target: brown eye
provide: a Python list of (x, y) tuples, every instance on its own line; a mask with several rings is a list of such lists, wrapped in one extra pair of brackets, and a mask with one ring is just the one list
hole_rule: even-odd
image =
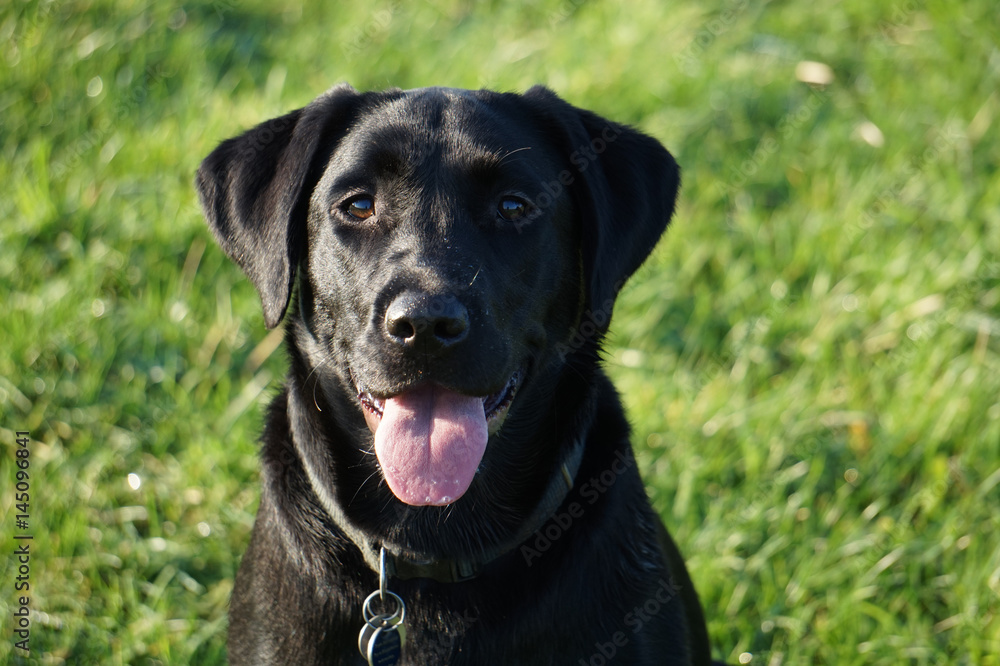
[(526, 217), (529, 211), (528, 204), (522, 200), (511, 197), (505, 197), (499, 202), (497, 211), (500, 217), (508, 221), (517, 221)]
[(360, 196), (349, 201), (346, 206), (346, 212), (353, 217), (359, 220), (364, 220), (372, 217), (375, 213), (375, 205), (373, 199), (367, 196)]

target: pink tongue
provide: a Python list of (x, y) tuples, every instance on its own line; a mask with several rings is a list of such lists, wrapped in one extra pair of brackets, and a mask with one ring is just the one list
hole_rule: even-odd
[(411, 505), (446, 505), (455, 501), (467, 491), (485, 451), (488, 432), (482, 399), (465, 396), (433, 386), (424, 386), (385, 400), (382, 417), (375, 433), (375, 451), (389, 488), (402, 501)]

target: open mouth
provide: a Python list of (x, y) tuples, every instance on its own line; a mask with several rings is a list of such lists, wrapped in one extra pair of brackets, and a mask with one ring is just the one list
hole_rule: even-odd
[[(516, 371), (501, 390), (490, 395), (481, 397), (485, 417), (491, 434), (498, 430), (506, 415), (522, 382), (524, 374), (523, 368)], [(377, 397), (361, 387), (356, 377), (352, 374), (359, 400), (366, 414), (369, 426), (374, 433), (384, 413), (386, 398)], [(375, 427), (372, 427), (372, 422), (369, 416), (375, 418)]]
[(471, 484), (484, 454), (489, 436), (500, 429), (526, 373), (522, 369), (514, 373), (500, 391), (486, 396), (467, 396), (432, 383), (422, 384), (391, 396), (377, 397), (354, 381), (367, 423), (374, 436), (375, 452), (383, 475), (390, 489), (397, 498), (408, 504), (417, 506), (450, 504), (463, 495)]

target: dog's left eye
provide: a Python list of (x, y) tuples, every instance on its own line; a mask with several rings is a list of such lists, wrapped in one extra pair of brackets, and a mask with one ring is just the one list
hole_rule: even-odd
[(347, 202), (345, 208), (346, 212), (351, 216), (360, 220), (364, 220), (372, 217), (375, 213), (375, 206), (374, 201), (371, 197), (365, 196), (359, 196)]
[(524, 201), (518, 198), (512, 197), (505, 197), (499, 203), (497, 209), (498, 215), (505, 220), (514, 222), (522, 219), (528, 216), (530, 210), (529, 205)]

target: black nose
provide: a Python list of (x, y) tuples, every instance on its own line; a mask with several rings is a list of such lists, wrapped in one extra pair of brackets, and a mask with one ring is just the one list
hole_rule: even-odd
[(467, 337), (469, 326), (469, 316), (466, 308), (453, 294), (435, 295), (419, 292), (407, 291), (395, 297), (387, 309), (385, 317), (385, 330), (390, 339), (398, 344), (420, 350), (431, 351), (440, 350), (458, 343)]

